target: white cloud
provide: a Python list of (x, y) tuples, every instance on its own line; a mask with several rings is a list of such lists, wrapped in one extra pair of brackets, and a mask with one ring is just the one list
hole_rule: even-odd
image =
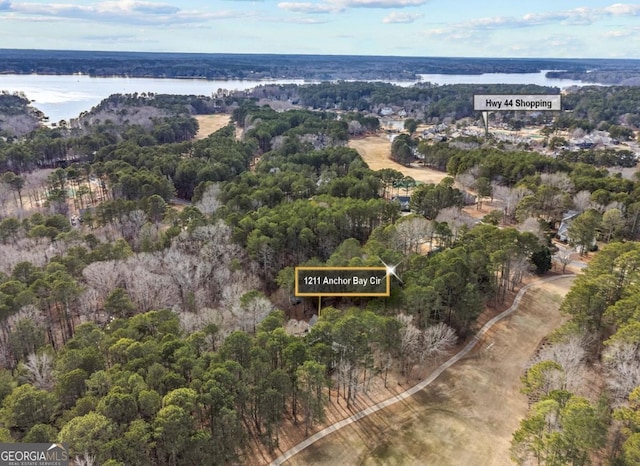
[(161, 4), (143, 1), (123, 0), (117, 1), (109, 1), (97, 4), (97, 10), (107, 12), (139, 13), (157, 15), (168, 15), (175, 14), (180, 12), (180, 8), (167, 4)]
[(607, 38), (617, 38), (628, 37), (632, 35), (637, 33), (637, 31), (635, 32), (631, 30), (617, 30), (613, 31), (609, 31), (602, 34), (602, 37)]
[(294, 12), (302, 13), (319, 14), (335, 12), (341, 11), (343, 8), (331, 3), (323, 3), (301, 2), (282, 2), (277, 4), (279, 8)]
[(514, 43), (508, 46), (506, 50), (513, 56), (531, 57), (532, 56), (549, 56), (549, 49), (554, 51), (555, 56), (572, 57), (572, 58), (579, 57), (586, 50), (586, 44), (578, 38), (564, 35), (551, 34), (530, 42), (524, 41), (518, 43)]
[(440, 40), (454, 42), (467, 39), (484, 32), (480, 30), (476, 30), (469, 28), (463, 28), (453, 27), (451, 28), (437, 28), (426, 30), (422, 34), (428, 37)]
[(12, 19), (23, 19), (27, 17), (31, 19), (56, 18), (74, 19), (95, 22), (114, 22), (126, 24), (140, 24), (161, 25), (195, 23), (210, 20), (227, 18), (241, 15), (237, 13), (225, 11), (217, 12), (183, 11), (179, 7), (166, 3), (158, 3), (145, 1), (124, 0), (98, 2), (94, 4), (76, 5), (65, 3), (35, 3), (13, 2), (4, 1), (0, 2), (0, 12), (12, 12)]
[(106, 45), (139, 43), (152, 44), (159, 44), (158, 40), (143, 36), (137, 35), (121, 35), (87, 35), (79, 37), (81, 40), (88, 43)]
[(532, 13), (526, 14), (520, 17), (509, 17), (503, 16), (486, 18), (482, 18), (459, 24), (458, 27), (470, 27), (478, 29), (488, 29), (515, 28), (530, 27), (554, 23), (569, 24), (590, 24), (596, 20), (599, 15), (597, 12), (588, 8), (577, 8), (575, 9), (557, 12), (537, 13)]
[(424, 35), (430, 38), (441, 40), (446, 40), (459, 43), (462, 42), (482, 42), (482, 40), (485, 36), (485, 32), (471, 29), (460, 29), (456, 28), (452, 29), (446, 28), (436, 28), (424, 32), (423, 35)]
[(526, 28), (551, 24), (572, 25), (589, 25), (606, 18), (625, 16), (640, 16), (640, 4), (613, 4), (603, 8), (593, 8), (583, 7), (566, 10), (538, 13), (529, 13), (518, 17), (512, 16), (500, 16), (480, 18), (461, 23), (451, 25), (446, 34), (440, 29), (434, 29), (427, 31), (427, 35), (438, 36), (445, 36), (449, 34), (458, 35), (460, 31), (465, 30), (488, 31), (492, 30)]
[(640, 4), (614, 4), (604, 8), (605, 12), (615, 16), (640, 16)]
[(402, 13), (393, 11), (383, 19), (383, 23), (389, 24), (398, 23), (411, 23), (422, 17), (423, 15), (419, 13)]
[(420, 6), (425, 4), (428, 0), (346, 0), (344, 5), (350, 8), (378, 8), (382, 9), (393, 8), (400, 8)]
[(576, 52), (584, 49), (585, 45), (582, 40), (573, 37), (569, 37), (564, 35), (553, 35), (555, 36), (550, 36), (542, 42), (553, 48), (557, 48), (563, 50), (565, 53), (570, 52)]
[(303, 24), (324, 24), (329, 22), (329, 19), (321, 19), (317, 16), (313, 17), (298, 16), (294, 17), (284, 17), (281, 15), (276, 16), (261, 16), (256, 18), (259, 22), (276, 23)]
[(640, 27), (631, 27), (633, 28), (619, 29), (613, 30), (605, 32), (601, 36), (604, 38), (611, 38), (615, 39), (626, 38), (631, 38), (638, 39), (640, 36)]
[(299, 18), (293, 18), (285, 20), (285, 22), (301, 24), (325, 24), (330, 21), (326, 20), (322, 20), (313, 18), (303, 18), (297, 17)]
[(278, 4), (279, 8), (295, 12), (315, 14), (320, 13), (336, 13), (345, 11), (347, 9), (363, 8), (384, 9), (414, 7), (426, 4), (430, 0), (326, 0), (319, 2), (282, 2)]

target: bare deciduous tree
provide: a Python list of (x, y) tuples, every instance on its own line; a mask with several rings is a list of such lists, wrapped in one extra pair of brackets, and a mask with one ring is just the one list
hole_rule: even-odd
[(472, 174), (470, 171), (457, 175), (455, 179), (458, 184), (467, 189), (471, 189), (474, 187), (477, 177)]
[(51, 257), (58, 253), (50, 249), (51, 242), (47, 239), (39, 240), (31, 238), (24, 238), (10, 244), (0, 244), (0, 271), (10, 275), (15, 265), (21, 262), (30, 262), (37, 267), (41, 267), (45, 265)]
[(554, 173), (541, 173), (540, 178), (541, 184), (549, 186), (558, 190), (563, 193), (572, 193), (575, 188), (574, 184), (566, 173), (562, 172), (558, 172)]
[(77, 466), (94, 466), (96, 463), (95, 456), (92, 455), (87, 452), (82, 453), (84, 454), (79, 455), (74, 458), (74, 464)]
[(609, 376), (607, 382), (614, 397), (617, 403), (624, 403), (633, 389), (640, 385), (640, 347), (638, 344), (629, 342), (616, 342), (607, 348), (603, 353), (603, 360), (609, 371)]
[(178, 313), (183, 327), (189, 331), (200, 330), (211, 324), (218, 325), (221, 335), (237, 329), (250, 329), (271, 311), (271, 304), (266, 298), (256, 304), (254, 312), (241, 306), (241, 297), (251, 290), (259, 287), (259, 279), (249, 272), (231, 267), (234, 260), (246, 258), (242, 249), (231, 240), (231, 229), (223, 223), (219, 223), (196, 228), (191, 232), (182, 232), (167, 250), (151, 253), (139, 253), (120, 261), (107, 261), (90, 264), (82, 272), (88, 286), (85, 296), (87, 302), (82, 311), (82, 315), (92, 315), (94, 321), (100, 314), (95, 310), (101, 308), (106, 297), (117, 287), (124, 288), (139, 312), (160, 309), (172, 309)]
[(546, 244), (547, 239), (545, 233), (542, 228), (538, 219), (534, 217), (529, 217), (523, 221), (517, 228), (521, 232), (526, 232), (534, 234), (538, 238), (542, 244)]
[(179, 289), (184, 306), (190, 295), (194, 296), (196, 307), (213, 304), (219, 299), (222, 289), (231, 280), (229, 266), (233, 260), (244, 257), (244, 252), (231, 238), (231, 229), (221, 221), (213, 225), (209, 225), (197, 228), (190, 234), (186, 232), (181, 233), (176, 239), (169, 250), (164, 253), (163, 262), (165, 271), (169, 273)]
[(343, 397), (347, 402), (348, 407), (351, 399), (350, 395), (348, 398), (348, 393), (350, 394), (351, 390), (348, 389), (352, 387), (351, 380), (354, 370), (353, 363), (346, 358), (340, 358), (336, 366), (337, 392), (337, 397), (339, 401), (340, 387), (342, 390)]
[(359, 121), (355, 120), (351, 120), (348, 124), (348, 130), (349, 134), (354, 135), (359, 135), (363, 133), (364, 129), (362, 125)]
[(532, 265), (526, 257), (519, 256), (510, 260), (509, 272), (509, 276), (510, 288), (513, 291), (524, 279), (531, 271)]
[(200, 201), (195, 205), (202, 213), (206, 215), (210, 215), (217, 211), (217, 209), (221, 206), (220, 195), (220, 187), (218, 183), (214, 183), (209, 185), (205, 190)]
[(134, 210), (120, 219), (120, 228), (122, 236), (129, 242), (134, 244), (137, 248), (139, 242), (140, 232), (143, 226), (147, 221), (147, 216), (145, 212), (141, 210)]
[(105, 296), (118, 286), (123, 279), (122, 266), (115, 261), (98, 261), (90, 264), (82, 270), (82, 274), (87, 284), (100, 293)]
[(101, 312), (102, 308), (102, 304), (104, 300), (104, 295), (93, 288), (87, 288), (82, 294), (79, 300), (79, 310), (81, 318), (86, 321), (99, 323), (103, 324), (107, 322), (107, 315)]
[(165, 275), (157, 274), (141, 266), (131, 268), (125, 272), (125, 287), (132, 300), (136, 306), (139, 312), (146, 312), (151, 310), (160, 309), (172, 308), (178, 304), (178, 295), (177, 290), (170, 278)]
[(422, 333), (420, 360), (425, 361), (426, 359), (441, 356), (447, 353), (457, 341), (457, 336), (454, 330), (444, 323), (438, 323), (438, 324), (427, 327)]
[(583, 212), (587, 210), (591, 207), (591, 194), (588, 190), (583, 190), (576, 193), (573, 197), (573, 203), (576, 210), (580, 212)]
[(376, 361), (377, 359), (377, 364), (378, 370), (384, 374), (384, 387), (387, 388), (387, 377), (389, 369), (393, 368), (394, 359), (391, 353), (387, 351), (382, 351), (377, 348), (375, 355)]
[(562, 265), (561, 273), (565, 273), (567, 266), (571, 263), (574, 250), (567, 248), (561, 248), (553, 257), (555, 261)]
[(400, 346), (399, 350), (402, 376), (403, 375), (409, 378), (414, 365), (425, 362), (428, 358), (437, 357), (445, 353), (455, 344), (457, 337), (454, 330), (450, 327), (443, 323), (431, 326), (422, 331), (415, 326), (413, 322), (413, 317), (403, 314), (401, 314), (395, 318), (401, 323), (400, 332)]
[(401, 250), (406, 254), (411, 252), (416, 253), (421, 253), (420, 249), (422, 244), (428, 241), (432, 238), (433, 234), (432, 222), (422, 217), (414, 217), (399, 221), (396, 225), (396, 232), (394, 236), (394, 241), (396, 248)]
[(404, 314), (400, 314), (396, 318), (401, 324), (399, 332), (400, 338), (399, 353), (401, 374), (408, 379), (413, 366), (418, 360), (420, 352), (420, 342), (421, 338), (420, 331), (413, 323), (413, 317)]
[(532, 365), (536, 363), (548, 360), (554, 361), (561, 365), (564, 371), (564, 380), (566, 385), (566, 389), (575, 393), (579, 393), (583, 390), (586, 355), (586, 348), (593, 344), (593, 339), (586, 335), (571, 335), (563, 341), (543, 347), (532, 361)]
[(8, 205), (12, 197), (12, 191), (10, 187), (7, 183), (0, 182), (0, 219), (9, 213)]
[(26, 361), (23, 366), (26, 371), (26, 375), (27, 381), (39, 389), (48, 390), (52, 390), (55, 382), (53, 373), (54, 363), (54, 359), (52, 355), (45, 351), (29, 354)]
[(493, 190), (494, 198), (502, 200), (504, 204), (504, 214), (505, 218), (513, 220), (519, 202), (526, 196), (532, 194), (530, 190), (522, 187), (512, 188), (505, 186), (495, 185), (494, 183)]
[(454, 238), (459, 234), (463, 227), (469, 228), (473, 226), (475, 222), (473, 218), (457, 207), (449, 207), (441, 210), (436, 217), (436, 222), (446, 222), (449, 226), (450, 229), (453, 234)]
[(274, 310), (273, 304), (262, 294), (254, 291), (247, 292), (240, 299), (240, 305), (237, 313), (240, 321), (242, 324), (242, 330), (253, 333), (255, 334), (257, 324), (265, 318), (268, 314)]

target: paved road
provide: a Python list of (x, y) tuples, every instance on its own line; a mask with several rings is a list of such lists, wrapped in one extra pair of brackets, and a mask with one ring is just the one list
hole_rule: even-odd
[(489, 330), (498, 322), (516, 311), (523, 296), (530, 288), (541, 284), (565, 278), (568, 275), (559, 275), (535, 281), (523, 287), (517, 294), (511, 307), (496, 316), (485, 324), (469, 343), (461, 350), (440, 366), (426, 379), (414, 386), (399, 394), (384, 401), (371, 406), (343, 420), (337, 422), (320, 431), (291, 448), (273, 461), (270, 466), (279, 466), (283, 464), (299, 452), (321, 439), (348, 425), (412, 396), (432, 383), (444, 372), (450, 367), (459, 361), (469, 353)]

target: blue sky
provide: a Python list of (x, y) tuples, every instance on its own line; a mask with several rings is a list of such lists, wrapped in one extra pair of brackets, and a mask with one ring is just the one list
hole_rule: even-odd
[(62, 0), (54, 2), (0, 0), (0, 48), (237, 53), (277, 53), (495, 57), (613, 57), (640, 58), (640, 3), (620, 3), (592, 0), (485, 1), (473, 0), (188, 0), (135, 1), (131, 0), (92, 1)]

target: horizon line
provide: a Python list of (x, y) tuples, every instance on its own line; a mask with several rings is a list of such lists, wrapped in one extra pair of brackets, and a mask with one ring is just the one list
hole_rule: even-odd
[(51, 52), (56, 53), (63, 52), (104, 54), (102, 53), (129, 54), (173, 55), (198, 56), (214, 56), (234, 55), (243, 56), (272, 56), (327, 57), (347, 57), (380, 58), (423, 59), (439, 59), (492, 60), (519, 60), (523, 61), (532, 60), (565, 61), (591, 60), (600, 61), (640, 61), (640, 58), (610, 57), (544, 57), (540, 56), (534, 57), (500, 56), (459, 56), (455, 55), (447, 56), (439, 56), (429, 55), (425, 56), (407, 55), (351, 54), (329, 53), (324, 54), (312, 53), (240, 52), (195, 52), (173, 51), (107, 50), (58, 49), (9, 48), (0, 47), (0, 53), (7, 51), (26, 52), (24, 51), (39, 52)]

